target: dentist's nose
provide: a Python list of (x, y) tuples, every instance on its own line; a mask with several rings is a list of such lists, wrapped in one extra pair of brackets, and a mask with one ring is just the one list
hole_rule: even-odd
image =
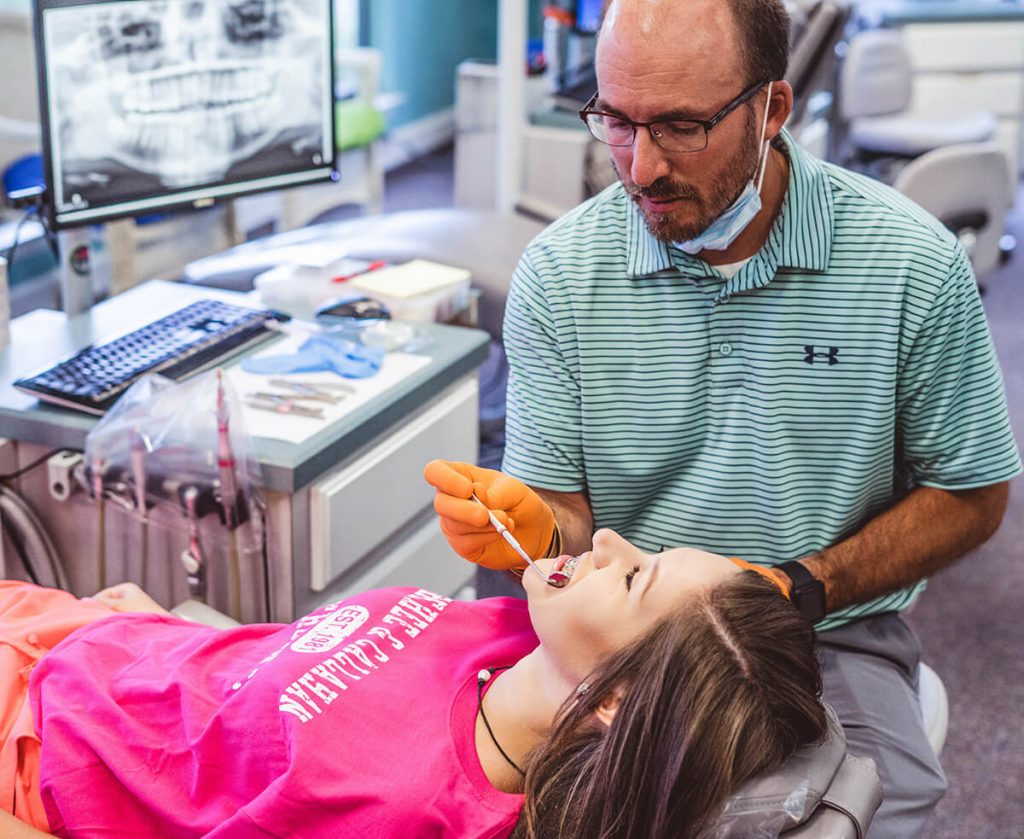
[(633, 183), (640, 187), (648, 187), (660, 178), (669, 174), (669, 167), (666, 153), (656, 144), (648, 128), (638, 127), (632, 148), (632, 157), (630, 165), (630, 175)]

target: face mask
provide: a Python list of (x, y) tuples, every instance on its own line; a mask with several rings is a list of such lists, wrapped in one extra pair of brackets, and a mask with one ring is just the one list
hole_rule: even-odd
[[(692, 240), (674, 243), (687, 254), (694, 255), (705, 249), (720, 251), (730, 246), (756, 216), (762, 208), (760, 193), (768, 158), (768, 144), (765, 140), (768, 109), (766, 105), (759, 142), (759, 162), (756, 186), (752, 177), (738, 198), (702, 233)], [(768, 84), (768, 103), (770, 103), (772, 82)]]

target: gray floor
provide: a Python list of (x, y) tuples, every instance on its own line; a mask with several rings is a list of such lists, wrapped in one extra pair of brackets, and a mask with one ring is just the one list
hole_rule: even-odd
[[(951, 789), (934, 814), (926, 834), (929, 839), (1024, 839), (1024, 562), (1024, 478), (1013, 484), (1010, 504), (1002, 528), (991, 541), (934, 579), (909, 618), (921, 636), (926, 658), (943, 679), (949, 695), (951, 723), (943, 757)], [(1009, 406), (1018, 441), (1024, 437), (1024, 187), (1009, 226), (1021, 243), (1019, 255), (986, 280), (985, 305), (1006, 381)], [(388, 211), (451, 205), (452, 198), (450, 150), (441, 150), (389, 175), (385, 204)], [(343, 207), (330, 215), (339, 219), (356, 212)]]
[[(988, 543), (933, 579), (910, 617), (921, 638), (926, 659), (942, 677), (950, 697), (950, 729), (942, 758), (951, 787), (930, 821), (927, 837), (948, 838), (1021, 839), (1024, 835), (1024, 561), (1024, 477), (1012, 483), (1010, 503), (1002, 527)], [(1011, 418), (1018, 441), (1024, 441), (1024, 187), (1009, 226), (1020, 243), (1021, 252), (1003, 268), (985, 279), (984, 303), (1005, 378)]]

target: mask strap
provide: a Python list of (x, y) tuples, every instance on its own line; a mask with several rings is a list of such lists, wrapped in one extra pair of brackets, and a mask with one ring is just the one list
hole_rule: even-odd
[(758, 194), (760, 194), (763, 181), (765, 174), (768, 157), (768, 148), (766, 148), (765, 138), (768, 115), (770, 107), (770, 100), (773, 82), (769, 82), (768, 87), (766, 104), (759, 141), (759, 150), (763, 156), (760, 162), (760, 170), (756, 186)]

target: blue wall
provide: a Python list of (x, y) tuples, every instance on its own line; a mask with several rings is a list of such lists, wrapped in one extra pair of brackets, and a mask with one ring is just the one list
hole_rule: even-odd
[[(361, 7), (360, 39), (362, 44), (378, 48), (382, 54), (381, 90), (406, 92), (408, 102), (395, 112), (390, 121), (391, 126), (397, 126), (454, 105), (456, 69), (460, 62), (469, 59), (495, 60), (497, 54), (498, 38), (498, 0), (363, 0)], [(542, 0), (530, 0), (530, 36), (540, 36)], [(525, 67), (526, 48), (524, 44), (523, 54)]]

